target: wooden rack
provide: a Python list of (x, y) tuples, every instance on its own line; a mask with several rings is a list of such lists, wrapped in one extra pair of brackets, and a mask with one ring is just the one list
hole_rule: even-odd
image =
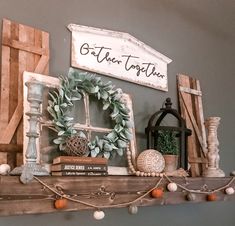
[[(150, 189), (153, 188), (160, 178), (145, 177), (125, 176), (91, 177), (85, 177), (81, 176), (77, 177), (40, 177), (41, 180), (52, 188), (58, 191), (85, 202), (101, 206), (110, 205), (121, 203), (126, 203), (132, 201), (143, 194)], [(27, 185), (20, 183), (18, 176), (0, 176), (0, 216), (46, 213), (58, 212), (58, 210), (54, 208), (54, 200), (58, 197), (35, 179)], [(152, 198), (149, 194), (147, 195), (139, 201), (135, 203), (138, 206), (162, 205), (188, 203), (205, 202), (206, 200), (206, 194), (196, 194), (196, 201), (187, 201), (185, 197), (187, 193), (178, 187), (177, 192), (165, 192), (163, 198), (158, 199)], [(208, 190), (212, 189), (216, 189), (225, 185), (232, 179), (229, 176), (224, 178), (170, 178), (175, 182), (181, 184), (189, 189), (200, 190), (206, 186)], [(74, 211), (88, 209), (92, 209), (92, 207), (74, 202), (70, 201), (69, 200), (67, 208), (61, 211)], [(231, 200), (235, 201), (235, 195), (226, 195), (223, 191), (217, 192), (218, 201), (224, 201)], [(167, 179), (163, 179), (160, 186), (165, 188), (168, 183)], [(129, 204), (125, 204), (118, 207), (127, 207)], [(235, 180), (230, 186), (235, 187)]]

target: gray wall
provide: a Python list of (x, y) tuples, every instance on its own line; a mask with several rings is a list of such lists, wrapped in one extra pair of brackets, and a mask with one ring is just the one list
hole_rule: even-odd
[[(169, 92), (166, 93), (126, 82), (112, 79), (113, 83), (118, 87), (131, 94), (133, 98), (136, 129), (138, 136), (138, 148), (142, 151), (145, 147), (144, 130), (149, 116), (160, 108), (165, 98), (169, 96), (177, 103), (176, 86), (176, 73), (184, 73), (194, 76), (200, 80), (203, 92), (204, 117), (213, 116), (222, 116), (219, 132), (221, 167), (228, 173), (235, 169), (235, 144), (234, 140), (235, 110), (233, 98), (235, 93), (234, 85), (235, 79), (235, 69), (234, 62), (235, 52), (234, 43), (235, 37), (234, 33), (235, 29), (234, 24), (235, 1), (221, 0), (191, 0), (187, 1), (179, 0), (164, 1), (150, 0), (72, 0), (66, 1), (60, 0), (0, 0), (0, 18), (8, 18), (12, 20), (48, 31), (50, 35), (50, 44), (51, 52), (50, 71), (52, 75), (66, 74), (69, 68), (70, 54), (70, 34), (66, 27), (69, 23), (73, 23), (127, 32), (174, 60), (169, 66)], [(208, 225), (219, 226), (223, 225), (230, 226), (235, 226), (234, 203), (226, 202), (222, 203), (207, 203), (191, 205), (159, 206), (140, 208), (138, 215), (132, 216), (127, 213), (127, 208), (120, 209), (106, 210), (106, 218), (99, 222), (92, 219), (92, 211), (83, 211), (75, 213), (64, 213), (24, 216), (4, 217), (0, 219), (0, 226), (10, 225), (19, 226), (32, 225), (67, 225), (71, 226), (80, 225), (86, 226), (91, 225), (102, 225), (106, 226), (117, 225), (134, 225), (138, 226), (147, 225), (177, 226), (188, 225)], [(103, 80), (111, 80), (104, 76)]]

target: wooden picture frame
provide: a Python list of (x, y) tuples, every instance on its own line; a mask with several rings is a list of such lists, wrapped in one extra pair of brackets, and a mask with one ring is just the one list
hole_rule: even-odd
[[(48, 102), (48, 89), (54, 89), (60, 87), (60, 82), (59, 78), (48, 76), (43, 75), (30, 72), (24, 72), (23, 77), (23, 91), (24, 95), (23, 102), (23, 113), (24, 117), (23, 126), (23, 138), (24, 136), (23, 145), (23, 149), (24, 157), (28, 142), (28, 138), (26, 135), (29, 129), (29, 125), (28, 118), (26, 114), (29, 110), (29, 103), (27, 100), (27, 88), (25, 85), (25, 83), (32, 80), (37, 81), (43, 84), (45, 88), (43, 96), (44, 96), (43, 101), (41, 108), (42, 116), (39, 123), (38, 127), (39, 139), (36, 140), (37, 152), (37, 162), (41, 164), (50, 172), (50, 167), (52, 160), (49, 156), (54, 150), (56, 156), (60, 152), (56, 153), (57, 146), (50, 143), (49, 138), (49, 132), (50, 134), (49, 128), (52, 123), (49, 119), (49, 115), (46, 109)], [(109, 175), (129, 175), (130, 173), (128, 167), (112, 166), (108, 166), (108, 171)], [(133, 122), (132, 135), (133, 133), (133, 138), (130, 142), (131, 159), (134, 166), (135, 164), (137, 151), (136, 148), (136, 142), (134, 124)], [(130, 95), (126, 94), (123, 94), (122, 97), (127, 106), (130, 110), (130, 119), (134, 122), (133, 110), (132, 105), (132, 101)], [(82, 124), (76, 123), (75, 128), (83, 130), (89, 130), (88, 126)], [(98, 132), (107, 132), (111, 129), (105, 129), (96, 127)], [(84, 98), (84, 105), (87, 105), (86, 99), (88, 98)], [(97, 131), (90, 125), (89, 125), (93, 131)], [(25, 163), (25, 157), (24, 158)]]

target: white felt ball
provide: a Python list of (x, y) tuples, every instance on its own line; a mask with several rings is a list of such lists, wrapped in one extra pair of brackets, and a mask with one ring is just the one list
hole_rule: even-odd
[(100, 220), (104, 218), (105, 215), (103, 211), (95, 211), (93, 215), (93, 216), (96, 220)]
[(192, 193), (188, 193), (190, 194), (187, 194), (186, 199), (189, 201), (195, 201), (196, 199), (196, 195)]
[(230, 195), (234, 194), (235, 190), (231, 187), (229, 187), (225, 189), (225, 193), (229, 195)]
[(138, 207), (134, 205), (130, 205), (128, 210), (130, 214), (137, 214), (138, 210)]
[(7, 175), (10, 171), (11, 170), (9, 165), (7, 164), (1, 164), (0, 167), (0, 175)]
[(177, 184), (172, 182), (167, 185), (167, 189), (171, 192), (173, 192), (177, 191)]

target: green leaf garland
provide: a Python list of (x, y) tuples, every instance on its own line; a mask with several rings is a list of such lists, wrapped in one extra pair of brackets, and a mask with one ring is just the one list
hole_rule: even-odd
[(129, 114), (129, 110), (122, 100), (122, 93), (121, 89), (115, 89), (111, 82), (103, 83), (100, 77), (98, 77), (94, 74), (89, 73), (70, 68), (68, 77), (61, 77), (61, 86), (55, 91), (49, 93), (50, 101), (49, 99), (47, 109), (53, 120), (53, 125), (58, 137), (54, 139), (54, 143), (59, 145), (59, 148), (62, 152), (65, 148), (66, 139), (72, 136), (79, 135), (84, 136), (83, 132), (73, 129), (73, 118), (68, 115), (74, 105), (74, 102), (83, 99), (83, 93), (94, 96), (103, 103), (103, 111), (108, 109), (111, 111), (110, 118), (114, 121), (115, 125), (111, 132), (101, 138), (97, 137), (92, 141), (90, 141), (88, 145), (90, 150), (90, 154), (92, 157), (101, 156), (109, 159), (115, 152), (121, 156), (123, 153), (129, 142), (132, 138), (132, 134), (130, 128), (132, 128), (133, 124), (130, 120)]

